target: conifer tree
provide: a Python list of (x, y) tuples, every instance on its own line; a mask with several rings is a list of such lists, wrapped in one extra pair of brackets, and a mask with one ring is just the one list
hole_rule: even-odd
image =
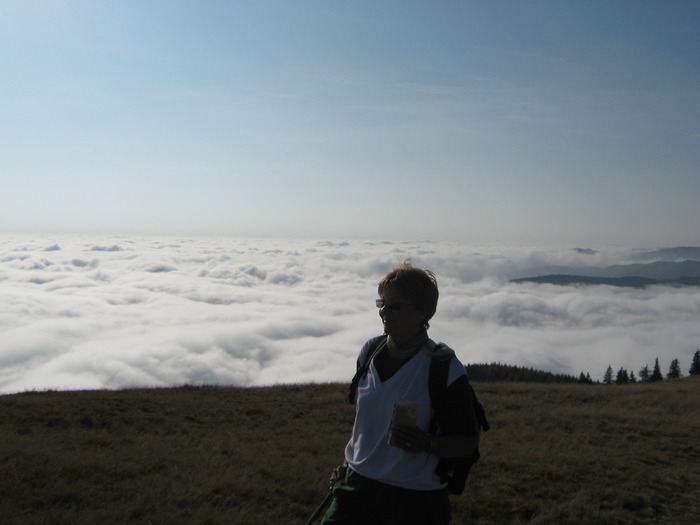
[(607, 385), (612, 384), (613, 378), (612, 380), (613, 375), (613, 371), (611, 365), (609, 365), (604, 375), (603, 382), (603, 383)]
[(588, 372), (584, 374), (583, 370), (579, 376), (578, 381), (579, 383), (586, 384), (593, 384), (593, 380)]
[(624, 368), (620, 368), (618, 372), (617, 373), (615, 383), (619, 385), (620, 384), (626, 384), (629, 382), (629, 378), (628, 373)]
[(629, 382), (633, 384), (637, 383), (637, 381), (634, 371), (630, 371), (629, 378)]
[(700, 349), (695, 352), (692, 362), (689, 372), (689, 375), (700, 375)]
[(682, 377), (679, 361), (678, 359), (673, 359), (670, 366), (669, 371), (667, 375), (667, 379), (677, 379)]
[(650, 372), (648, 364), (645, 364), (643, 368), (639, 370), (640, 382), (642, 383), (646, 383), (650, 381), (651, 372)]
[(658, 358), (656, 358), (654, 368), (652, 373), (650, 377), (650, 381), (653, 382), (659, 381), (663, 380), (663, 376), (661, 372)]

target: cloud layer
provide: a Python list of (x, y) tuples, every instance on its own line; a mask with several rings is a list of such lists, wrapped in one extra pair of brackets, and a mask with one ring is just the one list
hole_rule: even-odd
[(442, 242), (399, 242), (197, 239), (63, 236), (4, 236), (0, 246), (0, 393), (49, 389), (115, 388), (193, 384), (254, 385), (296, 382), (349, 381), (357, 353), (364, 340), (382, 331), (374, 304), (377, 280), (399, 260), (410, 257), (416, 265), (431, 268), (438, 276), (441, 294), (437, 315), (431, 325), (431, 336), (452, 345), (463, 362), (498, 362), (578, 375), (582, 370), (599, 379), (608, 365), (637, 370), (658, 357), (665, 374), (672, 358), (679, 358), (685, 373), (700, 342), (700, 288), (653, 287), (643, 290), (613, 288), (608, 286), (578, 287), (508, 283), (508, 279), (532, 268), (549, 265), (598, 266), (631, 262), (640, 252), (632, 249), (474, 245)]

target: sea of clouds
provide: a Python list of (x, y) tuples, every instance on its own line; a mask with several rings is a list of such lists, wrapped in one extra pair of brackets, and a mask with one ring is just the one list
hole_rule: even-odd
[(509, 279), (526, 275), (529, 269), (550, 265), (601, 266), (633, 261), (641, 251), (623, 247), (584, 249), (571, 246), (481, 245), (452, 242), (406, 242), (126, 237), (107, 236), (3, 235), (0, 246), (0, 393), (53, 389), (99, 389), (210, 384), (247, 386), (285, 383), (350, 381), (361, 344), (382, 330), (374, 303), (377, 281), (399, 261), (410, 257), (415, 265), (432, 269), (437, 274), (441, 294), (437, 314), (431, 324), (430, 336), (451, 345), (465, 364), (497, 362), (575, 375), (583, 371), (600, 380), (608, 365), (635, 371), (659, 358), (663, 374), (675, 357), (686, 374), (693, 354), (700, 344), (700, 288), (660, 286), (638, 289), (603, 286), (577, 287), (509, 283)]

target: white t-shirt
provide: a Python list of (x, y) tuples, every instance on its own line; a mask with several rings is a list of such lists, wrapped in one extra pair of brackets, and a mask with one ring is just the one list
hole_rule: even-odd
[[(373, 361), (365, 375), (358, 384), (355, 421), (352, 436), (345, 450), (346, 461), (351, 468), (363, 476), (392, 485), (415, 490), (435, 490), (445, 487), (434, 472), (440, 457), (426, 452), (410, 453), (387, 444), (394, 405), (401, 398), (407, 399), (419, 405), (418, 427), (428, 432), (432, 414), (428, 383), (431, 356), (424, 352), (419, 352), (404, 364), (394, 375), (382, 383)], [(448, 376), (448, 386), (467, 371), (456, 357), (451, 360)]]

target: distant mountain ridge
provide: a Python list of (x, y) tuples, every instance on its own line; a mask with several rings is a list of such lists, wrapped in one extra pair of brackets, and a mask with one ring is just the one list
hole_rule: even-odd
[(639, 260), (650, 260), (654, 259), (672, 262), (677, 262), (685, 260), (696, 260), (700, 259), (700, 247), (694, 247), (685, 246), (681, 247), (665, 248), (650, 251), (646, 251), (636, 255), (635, 258)]
[(653, 285), (682, 286), (700, 286), (700, 277), (681, 277), (677, 279), (661, 280), (647, 278), (634, 276), (620, 277), (593, 277), (577, 275), (561, 275), (557, 274), (523, 278), (510, 280), (515, 283), (530, 282), (541, 284), (570, 285), (606, 285), (620, 287), (642, 288)]
[(542, 276), (561, 275), (578, 276), (596, 278), (613, 278), (636, 277), (660, 281), (674, 281), (685, 278), (700, 278), (700, 261), (692, 260), (686, 260), (679, 262), (660, 261), (649, 263), (620, 264), (604, 267), (583, 267), (547, 266), (529, 269), (522, 275), (518, 276), (513, 280), (519, 280)]
[[(643, 261), (654, 260), (653, 262), (641, 263), (618, 264), (602, 267), (591, 266), (577, 267), (552, 265), (532, 268), (520, 272), (512, 277), (511, 282), (530, 282), (563, 285), (604, 285), (641, 288), (652, 285), (691, 286), (700, 286), (700, 247), (682, 246), (676, 247), (641, 251), (632, 255), (630, 259)], [(596, 255), (596, 250), (582, 248), (574, 248), (577, 253), (587, 255)]]

